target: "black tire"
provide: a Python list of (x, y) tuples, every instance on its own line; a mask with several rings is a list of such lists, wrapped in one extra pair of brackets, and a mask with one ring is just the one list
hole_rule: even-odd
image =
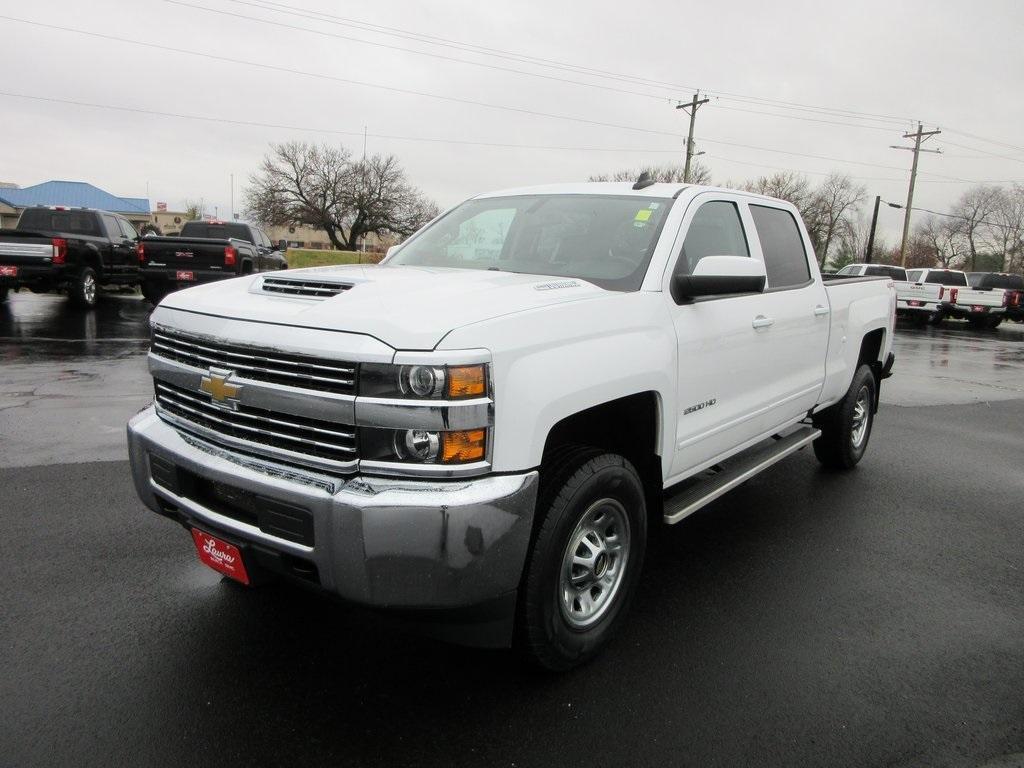
[[(529, 661), (550, 670), (566, 670), (586, 662), (599, 653), (625, 619), (641, 570), (646, 545), (647, 517), (643, 484), (634, 467), (622, 456), (584, 447), (572, 447), (560, 450), (543, 464), (537, 508), (538, 521), (520, 589), (516, 637), (518, 649)], [(569, 572), (585, 586), (582, 590), (562, 593), (563, 571), (568, 562), (571, 541), (579, 540), (575, 552), (589, 554), (594, 565), (588, 569), (569, 565)], [(587, 617), (579, 602), (582, 597), (594, 611)], [(602, 579), (588, 588), (587, 578)], [(601, 586), (610, 577), (608, 589)]]
[[(815, 416), (814, 423), (823, 433), (813, 444), (815, 455), (823, 465), (831, 469), (847, 470), (853, 468), (861, 459), (867, 447), (872, 429), (877, 388), (874, 372), (868, 365), (862, 364), (856, 371), (849, 389), (841, 401)], [(859, 416), (858, 405), (864, 409), (862, 420)], [(862, 423), (864, 428), (860, 434), (857, 428)]]
[(941, 311), (937, 311), (926, 315), (926, 324), (937, 326), (942, 324), (946, 318), (946, 314)]
[(9, 294), (9, 290), (10, 290), (8, 286), (0, 287), (0, 303), (4, 303), (7, 299)]
[(77, 307), (84, 309), (89, 309), (95, 307), (98, 297), (98, 279), (95, 270), (87, 266), (82, 269), (69, 285), (69, 297), (72, 304)]
[(1003, 318), (1002, 315), (992, 315), (985, 319), (984, 327), (989, 330), (993, 330), (997, 329), (1002, 322)]
[(144, 282), (141, 286), (141, 292), (143, 297), (155, 307), (169, 292), (167, 289), (155, 283)]

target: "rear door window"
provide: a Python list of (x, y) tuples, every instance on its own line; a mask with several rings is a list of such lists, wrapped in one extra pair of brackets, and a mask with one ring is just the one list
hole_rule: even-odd
[(686, 275), (691, 274), (699, 261), (706, 256), (734, 256), (749, 257), (749, 249), (737, 206), (734, 202), (722, 201), (708, 201), (701, 206), (691, 221), (676, 268), (675, 273)]
[(838, 271), (837, 275), (842, 276), (855, 276), (859, 275), (859, 271), (860, 267), (855, 265), (847, 265)]
[(922, 270), (912, 270), (907, 273), (907, 281), (916, 283), (921, 281), (922, 274)]
[(117, 219), (122, 233), (125, 238), (134, 240), (138, 238), (138, 233), (132, 225), (131, 223), (123, 219)]
[(119, 241), (124, 238), (117, 219), (114, 215), (102, 214), (102, 219), (109, 239)]
[(768, 289), (797, 287), (810, 281), (810, 273), (807, 255), (797, 222), (791, 213), (783, 209), (760, 205), (750, 204), (750, 209), (761, 244), (767, 275)]

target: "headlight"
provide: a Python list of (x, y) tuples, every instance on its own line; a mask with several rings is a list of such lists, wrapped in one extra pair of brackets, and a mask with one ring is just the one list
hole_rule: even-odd
[(459, 366), (422, 365), (362, 364), (360, 368), (359, 395), (373, 397), (394, 397), (401, 398), (454, 400), (488, 396), (487, 366), (483, 364)]
[(485, 461), (487, 451), (487, 429), (481, 429), (443, 432), (417, 429), (399, 430), (363, 427), (360, 431), (362, 459), (381, 461), (396, 461), (417, 464), (432, 464), (455, 465)]
[(400, 390), (404, 393), (424, 398), (437, 397), (445, 390), (446, 378), (446, 370), (442, 367), (437, 367), (421, 365), (399, 367), (398, 382)]

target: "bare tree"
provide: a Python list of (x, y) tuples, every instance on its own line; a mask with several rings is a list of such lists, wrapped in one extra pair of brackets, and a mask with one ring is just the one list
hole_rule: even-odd
[(1024, 254), (1024, 187), (1015, 184), (1010, 190), (1001, 189), (995, 198), (993, 209), (989, 214), (985, 226), (987, 232), (986, 239), (992, 250), (1002, 257), (1002, 270), (1008, 272), (1021, 270)]
[(967, 271), (975, 271), (980, 250), (985, 244), (986, 235), (990, 233), (990, 225), (986, 222), (996, 209), (1002, 191), (999, 187), (980, 185), (966, 191), (952, 209), (952, 213), (958, 221), (958, 233), (967, 244)]
[[(671, 183), (684, 183), (684, 165), (667, 164), (660, 166), (644, 166), (637, 169), (623, 169), (611, 174), (599, 174), (590, 176), (587, 181), (596, 181), (635, 182), (642, 173), (648, 173), (655, 181)], [(709, 168), (699, 161), (694, 161), (691, 165), (691, 179), (689, 183), (699, 185), (706, 185), (711, 183), (711, 172)]]
[(930, 216), (920, 222), (915, 229), (914, 237), (924, 242), (935, 256), (935, 264), (945, 269), (962, 267), (964, 256), (962, 239), (960, 235), (958, 222), (953, 219)]
[(814, 191), (804, 217), (820, 263), (824, 265), (828, 257), (830, 248), (837, 236), (851, 228), (859, 207), (866, 195), (866, 187), (854, 183), (851, 177), (845, 174), (832, 173)]
[(185, 220), (196, 220), (201, 218), (202, 214), (202, 207), (200, 202), (192, 199), (183, 200)]
[(283, 144), (272, 144), (258, 171), (250, 177), (250, 185), (245, 194), (247, 215), (265, 224), (311, 226), (325, 231), (335, 248), (353, 250), (367, 234), (408, 236), (437, 213), (437, 207), (408, 182), (398, 160), (393, 156), (376, 155), (357, 162), (351, 161), (351, 153), (342, 146), (314, 145), (303, 142), (291, 142)]

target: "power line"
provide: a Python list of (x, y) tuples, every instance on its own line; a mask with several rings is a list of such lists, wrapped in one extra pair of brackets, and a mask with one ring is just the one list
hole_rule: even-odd
[[(299, 31), (321, 36), (344, 40), (431, 58), (535, 78), (597, 89), (661, 101), (671, 101), (671, 96), (640, 92), (597, 83), (592, 83), (506, 67), (463, 59), (401, 46), (367, 40), (331, 32), (322, 31), (271, 20), (193, 4), (179, 0), (165, 0), (168, 4), (250, 21), (270, 26)], [(315, 18), (307, 15), (302, 18)]]
[[(117, 111), (146, 115), (242, 126), (360, 137), (364, 135), (364, 131), (351, 131), (305, 126), (298, 126), (193, 114), (172, 112), (51, 97), (38, 96), (4, 91), (0, 91), (0, 96), (43, 102)], [(625, 153), (678, 154), (678, 149), (625, 148), (527, 144), (521, 143), (494, 142), (374, 133), (365, 133), (369, 137), (393, 140), (502, 148)]]
[[(227, 0), (233, 3), (354, 28), (429, 44), (451, 47), (481, 55), (495, 56), (523, 63), (552, 67), (581, 74), (618, 80), (650, 87), (668, 88), (674, 90), (695, 90), (695, 86), (656, 80), (649, 78), (598, 69), (586, 66), (473, 44), (353, 19), (308, 9), (298, 8), (270, 0)], [(778, 108), (820, 112), (897, 123), (904, 125), (910, 122), (910, 118), (787, 101), (714, 89), (706, 91), (720, 98), (741, 102), (761, 104)]]
[[(970, 217), (952, 213), (940, 212), (925, 208), (913, 207), (910, 210), (929, 213), (937, 216), (975, 222), (981, 224), (1008, 229), (1014, 229), (1012, 225), (980, 219), (976, 220)], [(884, 201), (890, 207), (898, 209), (902, 209), (906, 207), (901, 204)]]
[(363, 81), (258, 62), (250, 61), (110, 35), (13, 17), (0, 14), (0, 19), (42, 28), (113, 41), (136, 46), (253, 67), (273, 71), (387, 91), (510, 112), (623, 130), (680, 138), (680, 136), (671, 132), (612, 123), (491, 103)]

